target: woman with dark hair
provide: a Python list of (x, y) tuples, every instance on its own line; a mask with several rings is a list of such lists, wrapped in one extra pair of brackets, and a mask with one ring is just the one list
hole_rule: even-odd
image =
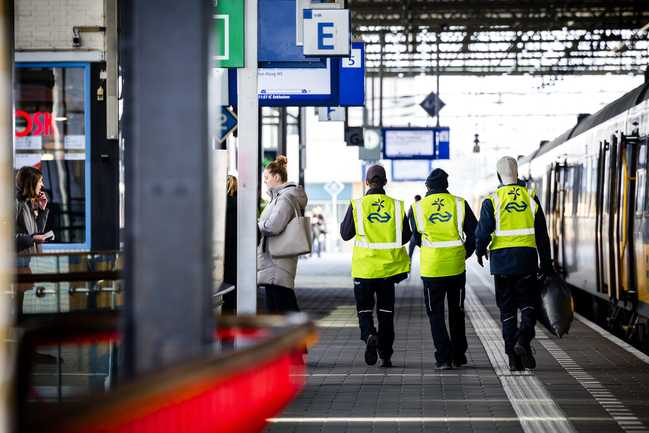
[[(40, 171), (34, 167), (24, 166), (18, 170), (15, 181), (16, 191), (16, 220), (15, 231), (16, 235), (17, 269), (17, 274), (31, 274), (30, 266), (31, 255), (41, 253), (41, 244), (47, 240), (48, 236), (43, 233), (46, 224), (49, 211), (47, 207), (48, 200), (43, 190), (43, 177)], [(16, 317), (20, 318), (22, 314), (22, 308), (25, 291), (32, 288), (32, 284), (17, 284), (16, 300), (17, 310)]]
[(47, 208), (48, 200), (43, 190), (43, 177), (40, 171), (33, 167), (26, 166), (19, 169), (16, 176), (16, 250), (19, 256), (26, 256), (39, 253), (41, 250), (41, 243), (46, 241), (49, 238), (43, 234), (47, 220), (49, 211)]
[(287, 182), (287, 158), (281, 154), (272, 162), (268, 164), (264, 171), (264, 182), (268, 188), (271, 200), (261, 213), (258, 224), (261, 236), (257, 254), (258, 267), (257, 278), (257, 283), (261, 289), (265, 290), (266, 306), (269, 313), (282, 313), (299, 310), (294, 288), (298, 257), (272, 257), (267, 247), (267, 240), (271, 237), (281, 234), (296, 214), (297, 208), (302, 216), (307, 203), (307, 197), (302, 187), (292, 182)]

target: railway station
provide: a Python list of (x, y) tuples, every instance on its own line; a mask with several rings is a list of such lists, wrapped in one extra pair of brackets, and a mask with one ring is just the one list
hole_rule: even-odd
[(508, 433), (649, 433), (649, 2), (636, 0), (154, 0), (0, 0), (0, 334), (0, 433), (208, 433), (479, 432)]

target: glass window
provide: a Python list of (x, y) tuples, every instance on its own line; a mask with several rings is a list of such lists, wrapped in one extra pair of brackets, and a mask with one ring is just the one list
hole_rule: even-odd
[(46, 230), (54, 230), (56, 243), (69, 244), (89, 244), (88, 219), (88, 168), (87, 159), (89, 154), (88, 143), (87, 107), (85, 99), (87, 80), (87, 65), (32, 65), (24, 64), (17, 67), (15, 90), (16, 105), (15, 167), (33, 166), (41, 170), (44, 177), (45, 191), (49, 200), (49, 214)]

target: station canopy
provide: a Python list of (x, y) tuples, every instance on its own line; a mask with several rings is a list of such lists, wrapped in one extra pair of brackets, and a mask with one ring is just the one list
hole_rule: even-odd
[(405, 76), (435, 73), (439, 54), (439, 73), (446, 75), (460, 74), (483, 75), (520, 74), (543, 75), (584, 74), (639, 74), (645, 72), (649, 59), (649, 0), (567, 0), (559, 1), (537, 0), (348, 0), (347, 4), (351, 10), (354, 36), (367, 43), (366, 57), (368, 73)]

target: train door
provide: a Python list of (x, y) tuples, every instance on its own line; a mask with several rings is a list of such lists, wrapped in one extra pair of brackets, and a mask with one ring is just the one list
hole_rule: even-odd
[(622, 199), (620, 203), (620, 210), (623, 215), (620, 230), (621, 239), (620, 252), (621, 286), (618, 295), (619, 299), (623, 299), (633, 302), (637, 301), (637, 271), (635, 241), (635, 229), (636, 197), (638, 188), (639, 166), (638, 162), (641, 140), (636, 136), (621, 136), (622, 171), (621, 180)]
[(615, 170), (616, 162), (614, 156), (613, 144), (605, 139), (600, 145), (600, 149), (598, 161), (597, 203), (597, 213), (596, 220), (597, 234), (596, 239), (597, 249), (598, 291), (604, 294), (611, 295), (615, 293), (614, 276), (614, 261), (613, 250), (610, 246), (610, 242), (613, 238), (614, 214), (612, 205), (615, 186)]
[(564, 219), (565, 211), (566, 189), (566, 162), (561, 163), (554, 163), (551, 167), (548, 174), (549, 180), (549, 206), (546, 207), (548, 215), (552, 252), (552, 256), (556, 264), (560, 269), (564, 269), (565, 263), (564, 235), (565, 231), (565, 223)]

